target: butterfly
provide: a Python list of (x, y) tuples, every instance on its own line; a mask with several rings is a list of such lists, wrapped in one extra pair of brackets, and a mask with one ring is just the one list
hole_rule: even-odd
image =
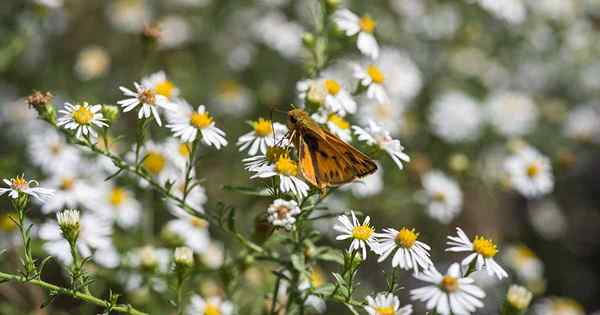
[(288, 112), (288, 126), (290, 130), (287, 138), (297, 147), (300, 174), (309, 182), (324, 193), (328, 187), (337, 186), (351, 182), (358, 178), (371, 174), (377, 170), (377, 166), (372, 159), (327, 130), (323, 128), (310, 117), (308, 113), (300, 109), (293, 109)]

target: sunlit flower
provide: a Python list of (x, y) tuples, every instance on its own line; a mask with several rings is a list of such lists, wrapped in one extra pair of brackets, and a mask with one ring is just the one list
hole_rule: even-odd
[(356, 113), (357, 105), (352, 96), (342, 85), (340, 82), (334, 79), (324, 79), (320, 81), (325, 88), (326, 93), (324, 101), (324, 105), (328, 112), (339, 113), (342, 117), (347, 113)]
[(69, 130), (75, 130), (77, 138), (81, 140), (82, 136), (98, 137), (94, 127), (107, 127), (108, 125), (101, 112), (102, 106), (100, 105), (94, 105), (90, 106), (86, 101), (81, 104), (73, 105), (69, 103), (65, 103), (65, 109), (58, 111), (64, 115), (57, 120), (57, 125)]
[(223, 266), (226, 257), (224, 248), (222, 244), (216, 241), (211, 241), (203, 252), (199, 254), (199, 258), (203, 265), (209, 268), (214, 269), (218, 269)]
[(372, 18), (367, 15), (360, 17), (347, 9), (336, 10), (333, 16), (333, 18), (336, 24), (345, 34), (347, 36), (351, 37), (358, 34), (357, 41), (357, 46), (360, 51), (373, 59), (377, 59), (379, 55), (379, 46), (373, 34), (376, 27), (376, 23)]
[[(180, 177), (181, 171), (169, 157), (169, 153), (164, 150), (168, 149), (161, 143), (156, 143), (152, 141), (146, 141), (140, 152), (140, 156), (141, 166), (153, 177), (157, 179), (160, 184), (164, 183), (168, 180), (173, 181)], [(133, 152), (127, 159), (134, 160)], [(147, 185), (146, 180), (141, 180), (142, 185)]]
[(586, 314), (584, 308), (576, 301), (570, 298), (558, 297), (552, 297), (544, 298), (535, 304), (532, 309), (534, 315), (582, 315)]
[(172, 81), (168, 79), (164, 71), (159, 71), (146, 77), (142, 78), (141, 85), (152, 90), (156, 94), (160, 95), (168, 99), (172, 99), (179, 96), (179, 90)]
[(521, 136), (528, 134), (536, 125), (539, 113), (536, 105), (530, 97), (524, 94), (508, 91), (499, 91), (492, 94), (486, 101), (487, 118), (495, 129), (501, 134), (508, 137)]
[(196, 138), (199, 132), (202, 137), (202, 140), (206, 145), (213, 146), (218, 150), (227, 145), (227, 141), (225, 138), (225, 132), (215, 126), (215, 123), (212, 116), (206, 111), (204, 105), (199, 105), (196, 111), (192, 110), (190, 106), (182, 106), (176, 111), (169, 113), (169, 123), (167, 126), (174, 134), (174, 136), (179, 138), (185, 142), (193, 142)]
[(412, 314), (412, 305), (406, 305), (401, 308), (399, 298), (392, 293), (382, 292), (374, 296), (376, 297), (366, 296), (367, 306), (364, 306), (365, 311), (370, 315), (407, 315)]
[(238, 139), (237, 143), (240, 151), (244, 151), (248, 149), (248, 155), (255, 155), (259, 152), (265, 155), (268, 147), (284, 141), (284, 137), (288, 130), (285, 125), (278, 123), (273, 123), (260, 117), (257, 121), (251, 121), (250, 124), (254, 130), (243, 135)]
[(261, 154), (243, 159), (242, 161), (246, 170), (253, 172), (255, 172), (265, 166), (271, 165), (276, 163), (279, 158), (284, 155), (289, 154), (285, 147), (279, 146), (269, 146), (267, 149), (265, 154)]
[(279, 177), (279, 189), (283, 192), (290, 192), (301, 198), (307, 195), (309, 187), (300, 177), (297, 162), (289, 158), (289, 156), (284, 154), (285, 155), (280, 155), (274, 163), (260, 167), (255, 167), (254, 170), (255, 174), (250, 178), (262, 178)]
[(506, 160), (504, 164), (504, 168), (507, 174), (512, 187), (526, 197), (533, 198), (546, 194), (552, 191), (554, 186), (554, 180), (550, 160), (535, 149), (531, 147), (525, 147), (520, 149)]
[(370, 224), (370, 217), (366, 216), (365, 220), (360, 224), (353, 210), (351, 212), (351, 219), (345, 215), (341, 215), (337, 217), (338, 224), (334, 225), (333, 229), (342, 233), (337, 236), (335, 240), (340, 240), (353, 239), (349, 247), (349, 251), (356, 251), (362, 254), (363, 261), (367, 256), (367, 246), (373, 250), (377, 250), (378, 246), (377, 240), (376, 238), (378, 235)]
[(102, 217), (112, 221), (122, 228), (130, 228), (139, 224), (141, 219), (142, 209), (140, 204), (131, 191), (120, 186), (106, 185), (100, 189), (99, 199), (95, 206), (90, 209)]
[(42, 185), (54, 188), (54, 194), (53, 198), (44, 201), (41, 208), (43, 213), (48, 213), (57, 211), (65, 207), (72, 208), (76, 208), (81, 205), (88, 205), (94, 202), (94, 192), (87, 180), (76, 176), (71, 170), (67, 172), (63, 171), (60, 175), (58, 174), (52, 176), (44, 181)]
[(376, 145), (390, 156), (399, 169), (403, 169), (402, 161), (406, 162), (410, 161), (410, 157), (405, 153), (403, 152), (404, 148), (400, 143), (400, 140), (392, 138), (387, 130), (386, 130), (379, 124), (373, 121), (369, 121), (369, 124), (364, 129), (357, 126), (352, 127), (359, 141), (363, 141), (370, 145)]
[(8, 188), (0, 188), (0, 196), (6, 193), (13, 199), (17, 199), (21, 193), (29, 195), (34, 197), (40, 201), (40, 202), (44, 202), (52, 198), (55, 194), (54, 190), (40, 187), (36, 187), (39, 183), (35, 180), (26, 180), (23, 175), (14, 178), (8, 179), (4, 178), (3, 182), (10, 187)]
[(388, 228), (384, 228), (382, 233), (379, 234), (378, 239), (379, 244), (377, 248), (377, 252), (380, 256), (377, 262), (382, 262), (395, 252), (392, 259), (392, 266), (407, 270), (413, 269), (416, 274), (420, 269), (426, 269), (433, 264), (430, 258), (430, 246), (418, 240), (419, 234), (413, 229), (403, 227), (399, 230)]
[(481, 236), (476, 236), (472, 242), (463, 231), (457, 227), (457, 236), (448, 236), (449, 242), (448, 240), (447, 245), (452, 246), (446, 249), (446, 251), (457, 252), (471, 252), (461, 263), (465, 269), (468, 267), (474, 262), (475, 271), (486, 270), (489, 275), (494, 275), (500, 279), (507, 277), (509, 276), (504, 269), (494, 260), (494, 258), (498, 252), (497, 246), (491, 240)]
[(424, 84), (423, 75), (415, 62), (408, 52), (400, 50), (394, 47), (384, 47), (381, 51), (381, 55), (376, 65), (385, 73), (385, 79), (383, 84), (390, 101), (392, 101), (394, 106), (409, 106), (412, 99), (418, 95)]
[(437, 170), (433, 170), (428, 172), (422, 176), (422, 182), (423, 190), (417, 193), (417, 200), (421, 203), (427, 205), (427, 214), (433, 218), (443, 223), (447, 224), (460, 213), (462, 205), (462, 193), (459, 186), (454, 180)]
[(172, 105), (171, 106), (168, 98), (163, 95), (158, 93), (153, 87), (138, 84), (137, 82), (134, 82), (135, 92), (129, 89), (121, 86), (119, 88), (127, 98), (117, 102), (123, 109), (124, 112), (128, 112), (141, 105), (141, 107), (138, 111), (138, 119), (146, 119), (152, 116), (159, 126), (162, 126), (162, 122), (159, 115), (158, 108), (161, 107), (167, 109), (171, 109)]
[(449, 142), (453, 143), (476, 140), (479, 135), (483, 116), (480, 107), (473, 98), (461, 92), (455, 91), (451, 91), (443, 94), (436, 99), (433, 104), (430, 113), (429, 120), (433, 133), (439, 137)]
[(193, 295), (190, 299), (190, 304), (189, 308), (187, 312), (188, 315), (196, 315), (200, 314), (209, 315), (229, 315), (233, 314), (234, 307), (232, 303), (226, 300), (222, 300), (221, 298), (217, 297), (213, 297), (206, 299), (203, 298), (198, 295)]
[(381, 103), (388, 102), (388, 97), (384, 85), (385, 77), (378, 65), (374, 64), (370, 64), (365, 67), (358, 64), (353, 64), (353, 76), (359, 80), (360, 84), (366, 88), (366, 94), (368, 98), (374, 99)]
[(158, 292), (165, 292), (168, 288), (167, 282), (161, 277), (151, 276), (155, 273), (165, 274), (170, 271), (173, 251), (165, 248), (158, 248), (148, 245), (142, 247), (130, 249), (125, 257), (124, 264), (129, 267), (126, 273), (121, 274), (119, 278), (124, 280), (125, 288), (130, 291), (147, 286)]
[(300, 215), (301, 210), (298, 206), (297, 202), (293, 200), (287, 201), (283, 199), (276, 199), (268, 208), (267, 213), (268, 215), (267, 220), (274, 226), (278, 226), (283, 227), (288, 231), (294, 229), (294, 224), (296, 220), (295, 216)]
[(431, 283), (431, 285), (409, 291), (413, 300), (425, 302), (428, 310), (435, 310), (438, 314), (445, 315), (454, 314), (467, 315), (484, 306), (481, 301), (485, 296), (485, 292), (475, 285), (473, 279), (461, 275), (459, 263), (455, 263), (450, 266), (446, 275), (440, 273), (432, 266), (421, 273), (415, 274), (414, 277), (425, 282)]
[(522, 0), (506, 0), (502, 1), (490, 0), (478, 0), (479, 5), (485, 10), (488, 11), (498, 18), (505, 20), (512, 24), (519, 24), (523, 22), (526, 18), (527, 14), (527, 10)]

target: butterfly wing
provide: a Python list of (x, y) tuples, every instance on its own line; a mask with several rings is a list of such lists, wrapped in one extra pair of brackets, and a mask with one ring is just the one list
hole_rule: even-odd
[(304, 141), (302, 136), (299, 136), (296, 142), (298, 150), (299, 160), (299, 164), (300, 172), (305, 179), (313, 185), (320, 188), (316, 171), (315, 164), (316, 161), (313, 158), (307, 143)]

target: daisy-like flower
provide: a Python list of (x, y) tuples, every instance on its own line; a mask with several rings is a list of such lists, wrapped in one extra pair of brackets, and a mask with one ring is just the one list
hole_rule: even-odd
[(383, 102), (379, 102), (376, 100), (367, 98), (360, 102), (361, 104), (357, 113), (355, 116), (358, 121), (361, 125), (365, 125), (369, 124), (369, 121), (376, 121), (386, 130), (390, 132), (390, 135), (397, 135), (401, 129), (407, 127), (406, 120), (404, 113), (407, 106), (403, 103), (394, 103), (390, 100)]
[(349, 251), (361, 251), (363, 260), (365, 260), (367, 256), (367, 246), (374, 251), (378, 249), (377, 237), (378, 235), (373, 227), (369, 223), (371, 218), (367, 215), (362, 224), (360, 224), (353, 210), (351, 212), (351, 219), (345, 215), (338, 216), (337, 220), (339, 224), (334, 225), (334, 230), (343, 233), (336, 237), (336, 240), (340, 240), (353, 239), (349, 247)]
[(268, 178), (277, 176), (279, 179), (279, 189), (283, 192), (290, 192), (301, 198), (307, 195), (309, 187), (299, 176), (299, 172), (297, 162), (289, 158), (288, 154), (281, 154), (273, 164), (255, 168), (254, 170), (255, 174), (250, 178)]
[(186, 212), (178, 212), (178, 218), (167, 222), (165, 229), (165, 233), (176, 237), (183, 242), (184, 245), (190, 247), (196, 253), (203, 253), (207, 248), (210, 242), (210, 238), (208, 230), (208, 222), (200, 218), (191, 215)]
[(430, 246), (418, 240), (419, 234), (413, 229), (403, 227), (399, 230), (388, 228), (384, 228), (382, 233), (379, 234), (378, 239), (379, 244), (376, 252), (380, 255), (378, 262), (382, 262), (387, 258), (395, 251), (392, 260), (392, 266), (407, 270), (413, 269), (416, 274), (420, 269), (426, 269), (433, 264), (430, 258)]
[(285, 125), (278, 123), (273, 123), (260, 117), (258, 120), (249, 122), (254, 130), (243, 135), (236, 141), (240, 151), (244, 151), (248, 149), (248, 155), (256, 155), (260, 150), (260, 153), (265, 154), (269, 146), (273, 146), (277, 142), (283, 139), (284, 136), (288, 131)]
[(142, 86), (149, 88), (157, 94), (165, 97), (169, 99), (179, 96), (179, 90), (172, 81), (168, 79), (164, 71), (160, 71), (147, 76), (141, 80)]
[(457, 143), (475, 140), (478, 138), (483, 118), (482, 111), (479, 106), (473, 98), (459, 91), (450, 91), (444, 93), (434, 101), (430, 111), (429, 120), (433, 133), (444, 140), (451, 143)]
[(246, 158), (242, 160), (245, 169), (249, 171), (254, 172), (266, 166), (271, 165), (276, 163), (279, 158), (287, 153), (286, 148), (281, 146), (269, 146), (267, 149), (265, 154), (260, 154), (252, 157)]
[(28, 147), (29, 157), (33, 164), (39, 167), (47, 173), (53, 174), (71, 166), (78, 164), (81, 158), (77, 149), (68, 145), (64, 139), (55, 129), (43, 128), (42, 130), (34, 132), (29, 138), (29, 143)]
[(227, 141), (225, 138), (225, 132), (215, 126), (215, 122), (211, 116), (206, 110), (204, 105), (200, 105), (195, 112), (190, 106), (180, 106), (178, 110), (169, 114), (169, 123), (167, 126), (174, 134), (174, 136), (179, 138), (185, 142), (193, 142), (200, 132), (202, 140), (206, 145), (213, 146), (218, 149), (227, 145)]
[(356, 113), (357, 105), (349, 92), (343, 87), (341, 83), (334, 79), (325, 79), (321, 81), (327, 93), (324, 100), (324, 104), (326, 108), (329, 112), (337, 113), (343, 116), (347, 113)]
[(534, 283), (542, 279), (543, 279), (544, 265), (541, 259), (528, 247), (524, 245), (513, 245), (508, 247), (503, 252), (502, 261), (512, 269), (520, 279), (527, 283)]
[(370, 64), (365, 67), (356, 63), (353, 67), (353, 76), (360, 81), (361, 85), (367, 88), (366, 93), (367, 97), (375, 100), (381, 103), (388, 102), (388, 96), (384, 87), (385, 77), (384, 75), (378, 66), (374, 64)]
[(267, 220), (274, 226), (279, 226), (284, 228), (289, 231), (294, 228), (295, 218), (302, 211), (299, 207), (297, 202), (293, 200), (287, 201), (283, 199), (277, 199), (267, 208), (268, 215)]
[(487, 117), (492, 125), (498, 133), (508, 137), (521, 136), (525, 135), (535, 127), (539, 114), (538, 108), (531, 98), (527, 95), (515, 92), (507, 91), (499, 91), (493, 93), (486, 102)]
[(370, 57), (373, 59), (377, 59), (379, 55), (379, 46), (373, 34), (377, 23), (370, 17), (365, 15), (365, 16), (360, 17), (347, 9), (336, 10), (333, 16), (334, 21), (337, 25), (345, 34), (347, 36), (351, 37), (358, 34), (357, 41), (357, 46), (361, 53)]
[(474, 279), (462, 276), (460, 270), (460, 266), (457, 262), (450, 266), (446, 275), (442, 275), (433, 265), (422, 273), (415, 274), (414, 277), (425, 282), (431, 283), (431, 285), (409, 291), (413, 300), (425, 302), (428, 310), (435, 310), (438, 314), (445, 315), (453, 314), (460, 315), (468, 315), (484, 305), (481, 301), (485, 296), (485, 292), (474, 284)]
[(122, 187), (109, 185), (101, 189), (100, 198), (94, 207), (90, 208), (99, 215), (114, 222), (119, 226), (123, 228), (130, 228), (135, 226), (140, 222), (142, 210), (140, 205), (133, 195), (132, 192)]
[(101, 112), (102, 105), (96, 105), (90, 106), (86, 101), (81, 104), (73, 105), (69, 103), (65, 103), (65, 109), (58, 111), (64, 115), (57, 120), (57, 125), (69, 130), (75, 130), (77, 139), (81, 139), (84, 136), (98, 137), (94, 129), (94, 126), (99, 127), (107, 127), (108, 125)]
[[(164, 145), (151, 141), (147, 141), (144, 145), (141, 152), (142, 162), (142, 167), (151, 175), (157, 179), (161, 184), (169, 180), (175, 181), (179, 177), (180, 171), (169, 157), (169, 153), (166, 152)], [(142, 185), (147, 185), (147, 181), (141, 180)], [(129, 156), (132, 161), (134, 156)]]
[(170, 107), (168, 98), (163, 95), (157, 93), (152, 87), (141, 85), (136, 82), (134, 82), (135, 91), (129, 89), (121, 86), (119, 88), (127, 98), (117, 102), (123, 109), (124, 112), (128, 112), (141, 105), (141, 107), (138, 112), (138, 119), (147, 118), (153, 116), (158, 125), (162, 127), (162, 122), (159, 115), (158, 107), (166, 108), (166, 109)]
[(340, 115), (333, 113), (329, 113), (322, 111), (316, 113), (311, 116), (316, 122), (326, 125), (329, 131), (337, 136), (342, 140), (349, 143), (352, 139), (351, 132), (351, 127), (350, 123), (345, 118)]
[(233, 314), (234, 307), (232, 303), (228, 301), (215, 296), (210, 298), (205, 299), (197, 295), (193, 295), (190, 300), (190, 306), (187, 312), (188, 315), (195, 315), (199, 314), (212, 315), (229, 315)]
[(422, 184), (424, 189), (417, 194), (417, 200), (421, 203), (427, 205), (427, 214), (433, 218), (443, 223), (447, 224), (456, 216), (460, 213), (462, 205), (462, 193), (457, 183), (452, 179), (436, 169), (423, 175), (422, 180)]
[(447, 245), (452, 246), (446, 249), (446, 251), (457, 252), (472, 252), (468, 256), (464, 258), (461, 263), (466, 269), (471, 263), (475, 262), (475, 270), (486, 270), (489, 275), (494, 275), (500, 279), (507, 277), (509, 276), (506, 272), (494, 259), (498, 251), (497, 246), (491, 240), (481, 236), (476, 236), (473, 241), (470, 240), (463, 230), (457, 227), (457, 236), (448, 236), (449, 242), (448, 240)]
[(40, 184), (35, 180), (26, 180), (23, 175), (14, 178), (8, 179), (3, 179), (4, 183), (10, 187), (8, 188), (0, 188), (0, 196), (6, 193), (13, 199), (17, 199), (21, 193), (32, 196), (41, 202), (45, 202), (53, 197), (55, 192), (54, 190), (40, 187), (35, 187)]
[(359, 141), (363, 141), (370, 145), (376, 145), (390, 156), (399, 169), (403, 169), (402, 161), (409, 162), (410, 158), (407, 154), (403, 152), (404, 148), (398, 139), (393, 139), (387, 130), (386, 130), (379, 124), (371, 120), (364, 129), (357, 126), (352, 127)]
[(253, 108), (254, 101), (254, 97), (250, 89), (233, 80), (225, 80), (219, 83), (217, 93), (214, 97), (214, 108), (220, 112), (238, 117), (244, 116), (250, 110)]
[(80, 205), (88, 205), (93, 201), (94, 191), (85, 179), (76, 177), (74, 174), (68, 174), (73, 171), (67, 171), (62, 174), (53, 176), (43, 182), (43, 185), (55, 189), (53, 199), (45, 200), (41, 208), (42, 212), (46, 214), (48, 213), (57, 211), (63, 207), (74, 208)]
[(365, 311), (370, 315), (408, 315), (413, 313), (412, 305), (406, 305), (400, 308), (400, 302), (398, 297), (391, 293), (385, 292), (376, 294), (375, 298), (368, 296), (366, 298), (368, 305), (364, 307)]
[(509, 181), (512, 187), (526, 197), (533, 198), (544, 195), (552, 191), (554, 184), (551, 165), (549, 159), (540, 153), (535, 149), (530, 147), (520, 148), (520, 149), (506, 160), (504, 164), (504, 168), (508, 175)]

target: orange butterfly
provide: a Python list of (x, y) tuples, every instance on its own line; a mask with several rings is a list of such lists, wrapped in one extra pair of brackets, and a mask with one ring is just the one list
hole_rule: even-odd
[(303, 109), (293, 109), (288, 112), (288, 126), (290, 130), (288, 138), (296, 147), (298, 152), (300, 173), (309, 182), (318, 188), (324, 193), (328, 187), (336, 186), (351, 182), (358, 178), (371, 174), (377, 170), (377, 166), (373, 160), (352, 146), (346, 143), (333, 134), (319, 126)]

